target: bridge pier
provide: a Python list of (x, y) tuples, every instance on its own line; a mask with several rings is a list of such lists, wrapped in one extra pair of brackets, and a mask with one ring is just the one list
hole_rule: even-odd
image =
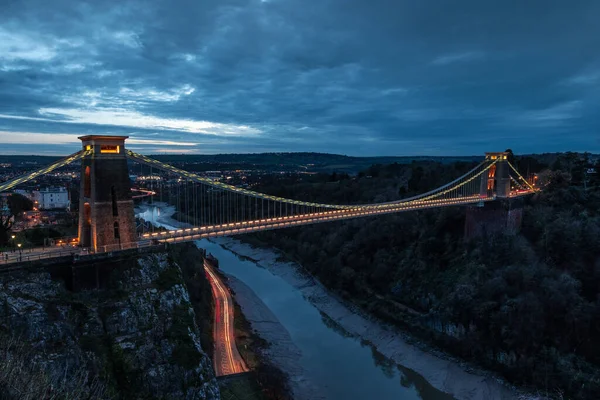
[(490, 235), (497, 233), (503, 232), (511, 234), (515, 234), (519, 232), (521, 227), (523, 215), (523, 200), (520, 198), (511, 199), (507, 198), (491, 202), (488, 202), (479, 207), (473, 206), (467, 208), (465, 223), (465, 238), (468, 239)]

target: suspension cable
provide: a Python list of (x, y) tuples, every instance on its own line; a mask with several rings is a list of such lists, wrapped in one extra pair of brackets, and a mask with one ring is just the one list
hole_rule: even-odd
[(81, 150), (54, 163), (50, 165), (38, 170), (25, 175), (22, 175), (16, 178), (0, 184), (0, 192), (4, 191), (9, 190), (22, 183), (27, 182), (36, 178), (41, 175), (46, 174), (60, 167), (65, 166), (86, 156), (92, 153), (92, 150)]
[[(128, 150), (127, 153), (128, 157), (138, 162), (155, 166), (155, 167), (187, 178), (200, 183), (222, 190), (230, 191), (236, 194), (259, 198), (263, 200), (263, 208), (264, 206), (264, 200), (267, 200), (267, 215), (270, 211), (270, 206), (269, 201), (284, 202), (292, 205), (308, 207), (317, 207), (340, 210), (351, 209), (378, 209), (390, 207), (400, 203), (406, 203), (419, 200), (423, 201), (445, 194), (466, 184), (482, 174), (498, 161), (496, 160), (490, 163), (487, 159), (462, 176), (443, 186), (418, 196), (387, 203), (356, 205), (337, 205), (306, 202), (268, 195), (230, 185), (220, 182), (216, 182), (187, 171), (180, 169), (145, 156)], [(488, 164), (484, 169), (472, 177), (456, 186), (452, 186), (470, 175), (486, 164)]]
[(525, 182), (528, 187), (533, 191), (538, 191), (538, 189), (537, 189), (528, 182), (517, 170), (509, 161), (508, 164), (513, 171), (517, 174), (518, 178), (519, 178), (524, 182)]

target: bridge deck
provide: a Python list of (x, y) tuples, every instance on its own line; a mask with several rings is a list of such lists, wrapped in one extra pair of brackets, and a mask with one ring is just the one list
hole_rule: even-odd
[(384, 209), (368, 209), (364, 210), (359, 207), (355, 209), (331, 211), (290, 216), (255, 220), (219, 225), (198, 227), (158, 232), (142, 235), (142, 240), (146, 239), (162, 241), (169, 243), (190, 241), (213, 237), (237, 235), (275, 229), (342, 220), (354, 218), (388, 214), (408, 211), (412, 211), (443, 207), (480, 204), (495, 200), (495, 197), (483, 198), (475, 195), (457, 200), (433, 200), (396, 204)]
[[(214, 237), (238, 235), (262, 231), (356, 218), (435, 208), (455, 206), (475, 205), (496, 200), (496, 197), (481, 197), (476, 195), (452, 199), (440, 199), (392, 203), (388, 203), (386, 207), (378, 209), (356, 207), (351, 209), (335, 210), (289, 216), (270, 218), (228, 223), (224, 224), (189, 228), (143, 234), (137, 242), (108, 246), (98, 249), (95, 254), (110, 252), (124, 251), (128, 249), (142, 249), (161, 243), (180, 243)], [(84, 256), (88, 254), (75, 246), (65, 248), (36, 248), (19, 253), (17, 252), (7, 253), (9, 258), (1, 257), (0, 265), (24, 263), (45, 259), (69, 256), (76, 257)], [(512, 192), (510, 198), (516, 198), (531, 194), (531, 191)]]

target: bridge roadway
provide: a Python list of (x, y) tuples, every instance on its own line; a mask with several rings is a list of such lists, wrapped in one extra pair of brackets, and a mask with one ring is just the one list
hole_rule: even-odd
[(232, 223), (150, 233), (143, 234), (140, 241), (153, 240), (170, 243), (190, 241), (213, 237), (234, 235), (311, 224), (375, 215), (380, 215), (401, 212), (453, 206), (470, 205), (493, 201), (496, 197), (482, 197), (476, 195), (454, 199), (439, 199), (390, 204), (388, 207), (379, 209), (362, 209), (358, 206), (352, 209), (346, 209), (281, 217), (277, 217)]

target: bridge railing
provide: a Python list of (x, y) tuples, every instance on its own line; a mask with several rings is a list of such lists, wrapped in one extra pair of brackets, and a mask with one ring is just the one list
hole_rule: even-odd
[(22, 262), (35, 261), (44, 259), (60, 257), (74, 255), (79, 253), (79, 250), (75, 248), (65, 249), (59, 250), (50, 250), (43, 252), (35, 252), (31, 253), (26, 251), (22, 252), (14, 251), (16, 252), (7, 252), (3, 253), (0, 257), (0, 264), (10, 264)]
[(69, 246), (53, 248), (38, 248), (19, 251), (11, 251), (0, 254), (0, 265), (6, 265), (31, 262), (52, 258), (66, 257), (69, 256), (75, 260), (83, 257), (101, 254), (117, 253), (134, 249), (142, 249), (156, 246), (165, 245), (160, 243), (147, 240), (140, 240), (140, 241), (110, 246), (104, 246), (99, 250), (94, 252), (89, 249), (76, 246)]

